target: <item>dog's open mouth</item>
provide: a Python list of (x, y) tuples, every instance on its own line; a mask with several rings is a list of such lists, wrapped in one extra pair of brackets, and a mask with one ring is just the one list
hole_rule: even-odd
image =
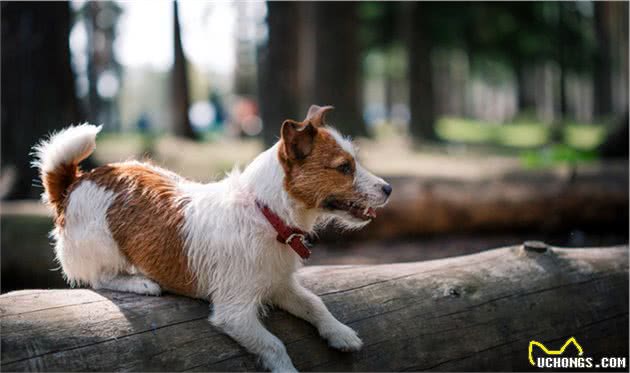
[(335, 199), (325, 201), (324, 208), (331, 210), (340, 210), (345, 211), (357, 219), (366, 221), (377, 217), (376, 210), (372, 207), (363, 205), (357, 202), (346, 202)]

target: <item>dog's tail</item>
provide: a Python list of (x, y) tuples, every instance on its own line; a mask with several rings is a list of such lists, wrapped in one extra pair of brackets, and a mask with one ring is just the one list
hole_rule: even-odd
[(95, 142), (96, 136), (101, 131), (101, 126), (84, 124), (67, 128), (51, 135), (42, 141), (33, 148), (34, 159), (32, 165), (38, 169), (44, 189), (42, 196), (43, 201), (52, 205), (58, 212), (62, 211), (67, 189), (75, 182), (79, 175), (78, 164), (93, 152), (96, 146)]

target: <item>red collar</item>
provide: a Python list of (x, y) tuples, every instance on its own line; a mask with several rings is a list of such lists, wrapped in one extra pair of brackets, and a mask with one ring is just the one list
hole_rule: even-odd
[(305, 243), (306, 232), (302, 231), (301, 229), (287, 226), (280, 217), (276, 214), (267, 206), (256, 199), (256, 204), (258, 208), (277, 232), (277, 239), (280, 243), (287, 244), (303, 259), (308, 259), (311, 253), (311, 252), (307, 247)]

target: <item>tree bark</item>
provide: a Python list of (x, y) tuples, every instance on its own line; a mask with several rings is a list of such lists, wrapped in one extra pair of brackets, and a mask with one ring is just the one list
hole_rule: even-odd
[(173, 3), (174, 31), (174, 60), (171, 77), (172, 121), (173, 134), (177, 136), (191, 139), (195, 139), (196, 135), (192, 128), (189, 118), (188, 113), (190, 102), (188, 87), (187, 69), (186, 62), (181, 39), (181, 31), (178, 12), (178, 4), (175, 0)]
[(79, 110), (75, 93), (75, 84), (70, 62), (69, 37), (71, 18), (69, 4), (65, 2), (3, 2), (1, 6), (2, 18), (2, 45), (1, 74), (2, 112), (1, 116), (2, 128), (2, 170), (7, 166), (14, 166), (17, 177), (8, 198), (36, 198), (43, 190), (34, 184), (38, 178), (36, 170), (30, 167), (31, 158), (29, 154), (33, 145), (52, 130), (78, 123), (80, 119)]
[(409, 11), (407, 43), (408, 49), (408, 71), (410, 92), (409, 99), (411, 118), (409, 129), (413, 138), (418, 141), (430, 141), (437, 140), (435, 129), (434, 91), (432, 82), (433, 74), (431, 59), (431, 41), (428, 33), (426, 11), (429, 4), (422, 2), (414, 2), (409, 4)]
[(368, 133), (362, 113), (361, 73), (362, 69), (360, 55), (361, 50), (358, 37), (359, 26), (358, 21), (358, 2), (322, 2), (316, 4), (314, 11), (316, 27), (314, 65), (315, 63), (314, 91), (312, 95), (312, 103), (320, 105), (333, 105), (336, 109), (328, 116), (331, 123), (345, 135), (354, 136), (367, 136)]
[[(289, 354), (299, 371), (402, 371), (406, 370), (475, 371), (535, 371), (528, 361), (528, 346), (531, 340), (541, 341), (550, 349), (558, 349), (571, 335), (582, 345), (585, 357), (628, 356), (628, 247), (580, 249), (550, 248), (539, 242), (527, 244), (434, 261), (370, 266), (339, 266), (305, 267), (298, 275), (301, 282), (320, 296), (335, 316), (358, 331), (364, 342), (364, 348), (358, 353), (342, 353), (328, 348), (312, 326), (281, 311), (273, 310), (265, 320), (267, 327), (285, 343)], [(205, 302), (170, 295), (151, 297), (105, 291), (79, 290), (30, 290), (0, 295), (0, 320), (3, 332), (1, 366), (4, 371), (38, 370), (43, 371), (173, 371), (177, 370), (216, 371), (260, 370), (253, 356), (208, 323), (209, 306)], [(576, 356), (572, 350), (565, 355)]]
[(267, 146), (274, 144), (279, 138), (281, 125), (285, 119), (301, 119), (306, 112), (300, 114), (298, 106), (300, 94), (298, 80), (298, 35), (296, 31), (299, 25), (298, 3), (290, 2), (281, 2), (269, 1), (267, 5), (268, 42), (266, 48), (260, 48), (258, 53), (259, 83), (259, 96), (261, 104), (261, 112), (263, 123), (263, 139)]

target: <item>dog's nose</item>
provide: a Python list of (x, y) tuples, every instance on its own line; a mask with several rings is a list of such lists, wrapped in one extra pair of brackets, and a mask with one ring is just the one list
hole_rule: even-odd
[(387, 196), (390, 196), (392, 192), (392, 186), (389, 184), (385, 184), (382, 188), (383, 193)]

